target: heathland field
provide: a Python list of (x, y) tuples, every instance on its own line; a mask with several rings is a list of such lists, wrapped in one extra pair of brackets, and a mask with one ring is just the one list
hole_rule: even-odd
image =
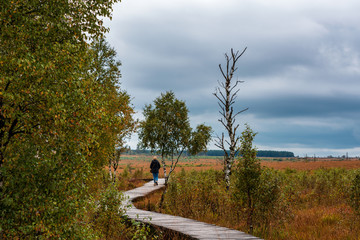
[[(360, 169), (360, 159), (356, 158), (345, 159), (331, 158), (283, 158), (261, 158), (261, 165), (278, 170), (290, 169), (299, 170), (313, 170), (321, 168), (327, 169), (331, 168)], [(195, 157), (185, 157), (180, 159), (175, 171), (178, 172), (183, 168), (185, 171), (192, 170), (198, 171), (211, 169), (218, 170), (223, 169), (222, 157), (197, 156)], [(149, 166), (153, 156), (145, 155), (125, 155), (120, 162), (118, 172), (122, 172), (127, 167), (132, 170), (143, 168), (144, 173), (148, 172)], [(162, 173), (160, 170), (160, 177)]]
[[(234, 164), (230, 190), (226, 190), (223, 178), (221, 157), (190, 157), (181, 159), (170, 181), (161, 208), (159, 203), (163, 192), (158, 192), (136, 203), (136, 207), (169, 214), (177, 215), (240, 230), (249, 233), (248, 217), (250, 211), (252, 215), (253, 235), (266, 239), (324, 239), (360, 239), (360, 188), (360, 159), (329, 159), (313, 158), (301, 159), (293, 158), (261, 159), (262, 173), (258, 181), (259, 187), (253, 193), (254, 208), (249, 209), (241, 192), (241, 176), (237, 172), (237, 164)], [(140, 155), (132, 156), (128, 155), (122, 158), (118, 175), (121, 183), (128, 178), (133, 185), (141, 178), (150, 179), (151, 175), (149, 171), (151, 156)]]

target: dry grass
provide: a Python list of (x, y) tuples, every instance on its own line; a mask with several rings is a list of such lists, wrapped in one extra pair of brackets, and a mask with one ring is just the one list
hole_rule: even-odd
[[(293, 212), (294, 217), (287, 222), (282, 224), (269, 227), (269, 231), (265, 239), (270, 240), (316, 240), (341, 240), (345, 239), (352, 240), (360, 240), (360, 218), (353, 215), (351, 209), (346, 205), (342, 204), (335, 206), (328, 207), (326, 206), (319, 206), (306, 209), (299, 209)], [(158, 192), (135, 203), (136, 207), (144, 210), (155, 211), (160, 200), (162, 192)], [(235, 229), (246, 231), (246, 221), (238, 222), (218, 219), (216, 222), (214, 218), (205, 217), (207, 218), (198, 218), (197, 220)]]
[(156, 191), (151, 194), (146, 196), (146, 197), (138, 199), (137, 200), (133, 202), (135, 207), (139, 209), (141, 209), (149, 211), (156, 211), (157, 209), (157, 207), (163, 193), (163, 189), (159, 189), (161, 190)]
[[(360, 240), (360, 216), (356, 216), (348, 204), (348, 200), (339, 196), (334, 196), (325, 189), (319, 188), (323, 184), (318, 184), (321, 179), (321, 175), (318, 181), (310, 178), (306, 181), (314, 181), (317, 186), (295, 190), (294, 196), (289, 196), (288, 203), (291, 214), (282, 221), (274, 222), (265, 229), (257, 229), (254, 234), (270, 240), (273, 239), (288, 239), (292, 240), (313, 239), (321, 240), (338, 239)], [(310, 170), (314, 170), (319, 169), (325, 172), (330, 168), (356, 169), (360, 169), (360, 160), (349, 160), (337, 161), (323, 160), (321, 161), (312, 161), (308, 162), (302, 161), (262, 161), (262, 165), (278, 169), (293, 169), (298, 170), (305, 175), (312, 174)], [(198, 220), (228, 227), (241, 230), (246, 232), (246, 221), (232, 221), (207, 214), (203, 215), (199, 214)], [(198, 159), (197, 161), (189, 162), (182, 162), (179, 166), (178, 170), (184, 169), (201, 170), (210, 168), (221, 169), (222, 167), (220, 161), (213, 159)], [(152, 211), (157, 209), (157, 205), (161, 197), (162, 192), (158, 192), (145, 198), (136, 203), (137, 207)], [(224, 210), (218, 208), (219, 213)], [(292, 181), (291, 178), (287, 181)], [(180, 209), (179, 211), (186, 212)], [(340, 170), (339, 174), (342, 174)]]
[(360, 239), (359, 235), (360, 231), (359, 218), (353, 215), (350, 208), (347, 205), (341, 204), (334, 206), (319, 206), (306, 209), (299, 209), (294, 212), (294, 217), (292, 221), (284, 224), (282, 231), (276, 230), (278, 232), (283, 232), (281, 238), (277, 238), (282, 234), (276, 234), (267, 239), (290, 239), (294, 240), (311, 239), (323, 240), (332, 239)]
[[(313, 170), (321, 168), (327, 169), (331, 168), (360, 169), (360, 159), (347, 159), (349, 160), (319, 158), (315, 159), (309, 158), (309, 160), (293, 158), (262, 158), (261, 165), (275, 169), (281, 170), (285, 169), (304, 170)], [(179, 172), (182, 168), (186, 171), (194, 170), (199, 171), (212, 169), (217, 170), (222, 170), (223, 168), (221, 157), (215, 158), (198, 157), (194, 158), (182, 158), (179, 162), (174, 172)], [(149, 168), (152, 158), (151, 156), (141, 155), (125, 155), (119, 164), (118, 174), (123, 172), (125, 168), (129, 168), (131, 172), (142, 168), (144, 173), (144, 178), (152, 178)], [(163, 172), (161, 169), (159, 177), (163, 177)]]
[(281, 170), (284, 169), (307, 170), (313, 170), (321, 168), (327, 169), (332, 168), (358, 169), (360, 168), (360, 160), (356, 159), (350, 160), (336, 160), (322, 159), (318, 159), (320, 160), (312, 161), (280, 161), (282, 162), (276, 161), (262, 161), (261, 164), (268, 167)]

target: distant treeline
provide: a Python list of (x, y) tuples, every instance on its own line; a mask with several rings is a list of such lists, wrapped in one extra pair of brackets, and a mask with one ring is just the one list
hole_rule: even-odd
[(257, 153), (257, 157), (295, 157), (293, 152), (285, 151), (280, 151), (264, 150), (259, 150)]
[[(257, 153), (257, 157), (294, 157), (294, 153), (293, 152), (283, 151), (263, 150), (258, 150)], [(201, 153), (201, 155), (212, 156), (222, 156), (224, 155), (224, 151), (222, 150), (210, 150), (205, 153)]]
[[(262, 150), (261, 150), (258, 150), (257, 153), (257, 157), (289, 157), (287, 158), (295, 157), (293, 152), (285, 151)], [(209, 150), (206, 152), (202, 152), (197, 155), (199, 156), (224, 156), (224, 151), (222, 150)], [(126, 153), (127, 154), (133, 155), (140, 154), (151, 154), (150, 150), (140, 150), (136, 149), (138, 150), (131, 150)], [(187, 152), (185, 152), (184, 155), (185, 157), (187, 154)]]

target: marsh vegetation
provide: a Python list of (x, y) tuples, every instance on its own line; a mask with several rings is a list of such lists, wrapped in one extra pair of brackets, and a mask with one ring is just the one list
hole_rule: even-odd
[[(359, 176), (359, 170), (338, 168), (307, 170), (297, 170), (293, 169), (277, 170), (264, 167), (261, 177), (263, 183), (271, 185), (260, 189), (267, 189), (276, 192), (260, 192), (260, 197), (254, 205), (253, 222), (253, 235), (268, 239), (356, 239), (360, 234), (360, 217), (356, 210), (359, 203), (356, 199), (359, 195), (355, 176)], [(170, 214), (177, 215), (248, 232), (249, 230), (247, 223), (248, 213), (248, 205), (238, 197), (239, 191), (235, 185), (229, 191), (225, 190), (222, 171), (216, 170), (187, 171), (183, 170), (174, 175), (170, 182), (165, 198), (165, 204), (161, 210), (158, 206), (158, 193), (137, 203), (138, 207)], [(237, 177), (237, 169), (232, 176), (232, 181), (239, 184)]]

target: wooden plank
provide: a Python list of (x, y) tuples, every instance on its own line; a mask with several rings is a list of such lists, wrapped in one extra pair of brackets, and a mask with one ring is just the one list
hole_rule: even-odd
[(172, 230), (183, 234), (195, 239), (205, 239), (209, 240), (214, 239), (235, 239), (242, 240), (257, 239), (261, 239), (239, 231), (205, 223), (198, 221), (181, 217), (164, 214), (137, 209), (136, 209), (132, 203), (133, 200), (140, 197), (144, 197), (152, 192), (160, 189), (164, 187), (165, 179), (159, 179), (159, 185), (154, 186), (152, 181), (147, 183), (143, 186), (132, 190), (130, 190), (124, 193), (127, 198), (122, 204), (131, 206), (127, 211), (128, 217), (137, 221), (147, 223)]

